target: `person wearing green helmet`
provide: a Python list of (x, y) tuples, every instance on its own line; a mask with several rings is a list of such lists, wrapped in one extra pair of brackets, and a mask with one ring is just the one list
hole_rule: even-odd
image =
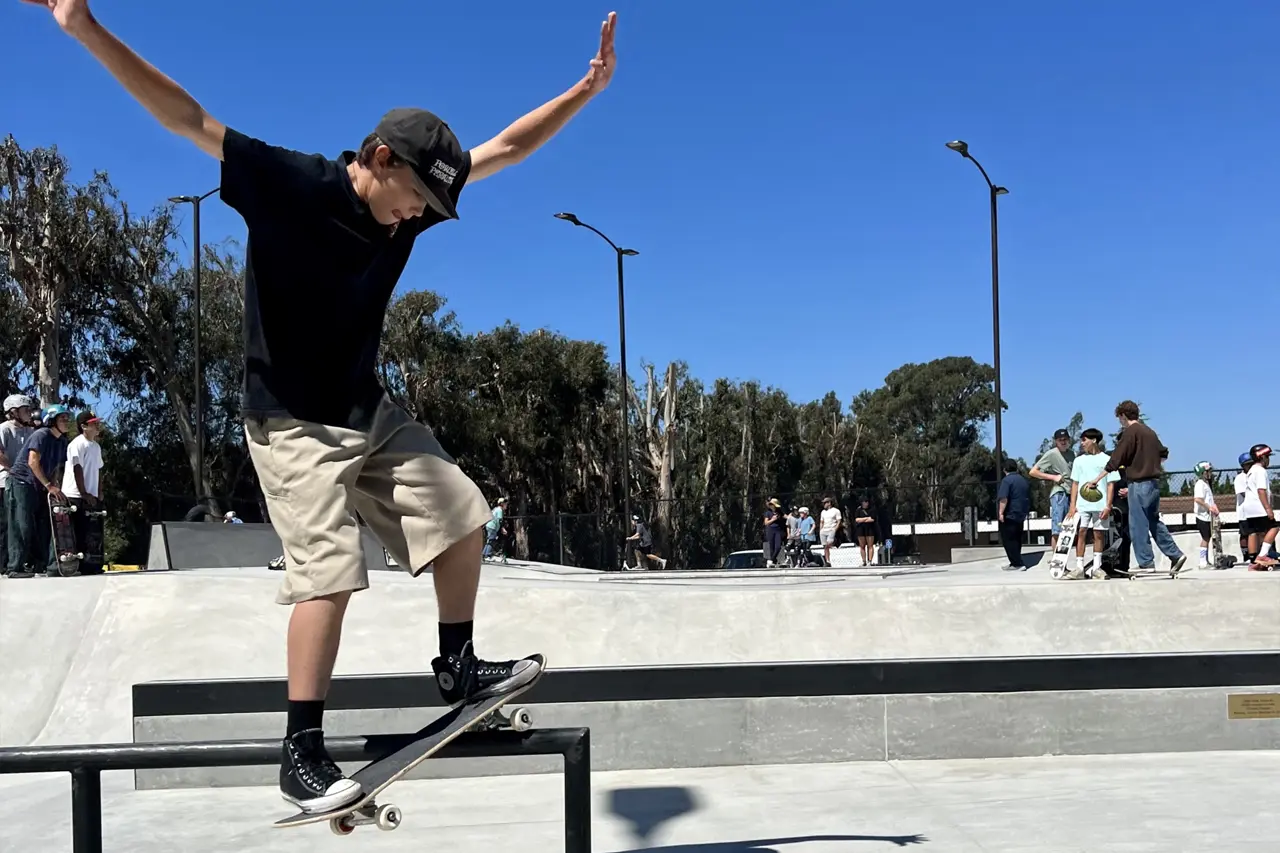
[(30, 578), (38, 574), (58, 575), (47, 506), (48, 497), (64, 498), (59, 485), (69, 443), (67, 435), (71, 422), (70, 412), (65, 405), (57, 404), (46, 408), (43, 413), (44, 426), (33, 431), (23, 444), (16, 461), (10, 469), (6, 489), (10, 512), (9, 525), (9, 578)]
[(1214, 471), (1210, 462), (1202, 461), (1193, 466), (1196, 478), (1193, 495), (1193, 505), (1197, 528), (1201, 537), (1198, 568), (1204, 569), (1208, 568), (1209, 543), (1212, 536), (1212, 521), (1219, 513), (1213, 493), (1212, 482)]

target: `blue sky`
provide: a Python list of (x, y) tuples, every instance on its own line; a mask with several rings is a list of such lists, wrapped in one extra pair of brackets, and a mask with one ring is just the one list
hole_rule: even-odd
[[(616, 359), (617, 322), (613, 256), (596, 236), (551, 217), (568, 209), (641, 254), (627, 261), (628, 367), (681, 358), (702, 378), (756, 379), (806, 401), (834, 389), (845, 402), (901, 364), (955, 354), (991, 359), (990, 246), (986, 187), (978, 171), (942, 144), (963, 137), (996, 182), (1011, 188), (1000, 204), (1004, 448), (1026, 458), (1077, 410), (1109, 434), (1117, 400), (1138, 399), (1182, 469), (1205, 457), (1225, 466), (1252, 443), (1280, 439), (1249, 413), (1270, 397), (1270, 340), (1280, 246), (1277, 92), (1273, 45), (1280, 5), (1255, 1), (1212, 6), (1148, 2), (1102, 3), (797, 2), (679, 3), (674, 0), (491, 2), (482, 7), (383, 0), (362, 13), (349, 1), (96, 2), (98, 19), (227, 123), (274, 143), (333, 154), (354, 145), (392, 105), (423, 105), (447, 118), (466, 145), (476, 144), (579, 79), (597, 46), (600, 20), (617, 9), (619, 66), (611, 87), (531, 160), (463, 192), (459, 220), (427, 232), (401, 285), (438, 290), (470, 332), (506, 321), (605, 342)], [(9, 0), (0, 4), (0, 78), (20, 83), (0, 89), (0, 133), (12, 131), (24, 147), (57, 143), (81, 180), (104, 168), (131, 204), (147, 206), (217, 186), (218, 164), (161, 128), (40, 9)], [(205, 206), (204, 239), (244, 236), (243, 223), (217, 202)]]

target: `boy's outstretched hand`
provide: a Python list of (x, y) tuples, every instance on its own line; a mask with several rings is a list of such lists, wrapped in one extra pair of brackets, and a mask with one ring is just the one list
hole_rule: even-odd
[[(616, 56), (614, 48), (614, 35), (616, 27), (617, 13), (612, 11), (601, 26), (600, 46), (597, 54), (590, 62), (591, 67), (584, 81), (588, 91), (593, 95), (597, 94), (608, 86), (613, 74), (616, 63)], [(51, 4), (58, 0), (47, 0)], [(33, 2), (36, 0), (25, 0), (25, 2)]]
[(61, 28), (69, 34), (73, 34), (84, 25), (92, 22), (93, 18), (88, 5), (88, 0), (20, 0), (22, 2), (45, 7), (52, 11), (54, 17)]

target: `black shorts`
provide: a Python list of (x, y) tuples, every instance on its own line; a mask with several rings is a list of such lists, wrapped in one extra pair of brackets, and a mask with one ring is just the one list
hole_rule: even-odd
[(1239, 517), (1238, 530), (1239, 536), (1242, 540), (1251, 535), (1251, 528), (1249, 523), (1249, 519), (1241, 515)]
[(1248, 527), (1248, 534), (1252, 535), (1256, 534), (1261, 535), (1276, 527), (1280, 527), (1280, 522), (1269, 516), (1262, 516), (1258, 517), (1250, 517), (1246, 519)]
[(1196, 521), (1196, 525), (1201, 537), (1202, 541), (1208, 541), (1211, 537), (1212, 529), (1211, 522), (1197, 518)]

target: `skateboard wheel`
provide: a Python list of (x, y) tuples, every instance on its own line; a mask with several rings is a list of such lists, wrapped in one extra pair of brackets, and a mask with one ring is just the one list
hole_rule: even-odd
[(533, 723), (531, 715), (528, 708), (520, 707), (513, 710), (510, 714), (509, 721), (512, 729), (519, 732), (527, 731), (533, 727)]
[(350, 816), (331, 819), (329, 823), (331, 831), (336, 835), (341, 836), (346, 836), (354, 832), (355, 827), (351, 820)]
[(396, 829), (400, 824), (402, 820), (402, 814), (398, 807), (388, 804), (379, 807), (375, 815), (375, 823), (380, 830), (389, 831)]

